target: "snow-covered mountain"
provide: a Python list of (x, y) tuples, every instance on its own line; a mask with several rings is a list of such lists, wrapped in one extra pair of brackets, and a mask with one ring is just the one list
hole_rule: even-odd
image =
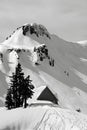
[(87, 113), (87, 83), (87, 78), (86, 80), (87, 74), (87, 61), (83, 61), (82, 59), (87, 59), (87, 48), (83, 47), (78, 44), (74, 44), (70, 42), (68, 42), (60, 38), (55, 35), (50, 34), (46, 28), (44, 26), (36, 24), (27, 24), (18, 28), (8, 37), (6, 39), (3, 43), (0, 44), (0, 101), (1, 99), (0, 103), (1, 107), (3, 105), (2, 101), (4, 101), (4, 97), (6, 93), (8, 87), (9, 81), (9, 75), (14, 71), (17, 64), (19, 62), (21, 63), (23, 70), (26, 76), (29, 75), (33, 81), (33, 83), (36, 87), (47, 86), (54, 92), (59, 104), (61, 108), (67, 108), (73, 110), (79, 110), (79, 108), (82, 113)]

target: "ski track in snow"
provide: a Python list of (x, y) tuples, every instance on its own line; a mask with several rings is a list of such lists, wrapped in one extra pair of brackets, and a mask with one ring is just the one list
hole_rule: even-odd
[(38, 125), (37, 123), (35, 130), (58, 130), (56, 129), (61, 130), (87, 130), (87, 120), (81, 118), (80, 119), (78, 115), (74, 113), (68, 112), (67, 113), (62, 111), (63, 112), (59, 111), (58, 111), (55, 109), (51, 110), (48, 110), (45, 114), (42, 119), (39, 123)]
[[(14, 114), (12, 119), (10, 119), (10, 118), (14, 112), (12, 114), (12, 110), (11, 113), (7, 111), (8, 115), (11, 114), (11, 116), (7, 117), (6, 117), (8, 120), (8, 124), (5, 120), (7, 119), (4, 119), (4, 121), (3, 123), (3, 118), (1, 119), (0, 119), (0, 126), (0, 130), (14, 130), (15, 127), (15, 130), (19, 130), (20, 127), (20, 130), (87, 130), (87, 116), (84, 115), (77, 112), (63, 109), (55, 107), (43, 106), (43, 107), (39, 105), (37, 106), (35, 108), (35, 106), (28, 108), (24, 110), (19, 109), (18, 113), (16, 113), (15, 114), (15, 118), (17, 114), (17, 119), (14, 118)], [(29, 114), (34, 116), (30, 118)], [(5, 116), (7, 115), (3, 115), (4, 118), (5, 118)], [(0, 112), (4, 112), (3, 110)], [(1, 116), (0, 118), (3, 117)], [(14, 111), (16, 112), (16, 110)], [(6, 114), (6, 112), (4, 113)]]

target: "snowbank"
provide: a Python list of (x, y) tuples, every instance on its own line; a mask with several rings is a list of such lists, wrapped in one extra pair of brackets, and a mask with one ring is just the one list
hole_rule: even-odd
[(25, 109), (20, 108), (12, 110), (4, 110), (0, 111), (0, 130), (32, 130), (87, 130), (87, 116), (84, 115), (77, 112), (72, 111), (59, 108), (55, 107), (51, 107), (46, 105), (43, 106), (39, 105), (37, 106), (33, 106), (29, 108)]

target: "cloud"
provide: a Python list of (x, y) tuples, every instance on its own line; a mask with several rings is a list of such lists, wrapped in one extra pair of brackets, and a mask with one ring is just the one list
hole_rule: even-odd
[(87, 28), (87, 9), (86, 4), (87, 6), (87, 0), (4, 0), (0, 1), (0, 30), (4, 33), (0, 33), (0, 37), (4, 37), (5, 36), (18, 26), (20, 26), (25, 23), (37, 22), (42, 24), (46, 26), (50, 32), (55, 33), (60, 36), (67, 40), (73, 41), (78, 40), (85, 40), (82, 38), (86, 38)]

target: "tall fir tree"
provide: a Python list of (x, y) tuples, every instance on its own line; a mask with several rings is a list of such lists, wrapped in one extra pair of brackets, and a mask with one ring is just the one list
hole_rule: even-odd
[(16, 108), (21, 107), (22, 107), (24, 103), (24, 107), (26, 108), (27, 106), (27, 99), (32, 97), (33, 93), (34, 86), (31, 84), (31, 80), (29, 79), (29, 75), (26, 79), (24, 76), (24, 73), (22, 71), (21, 65), (19, 62), (16, 68), (15, 73), (13, 73), (11, 77), (9, 78), (11, 78), (10, 87), (7, 92), (7, 94), (5, 104), (8, 109)]
[(34, 92), (33, 93), (34, 86), (31, 82), (33, 81), (31, 79), (30, 81), (30, 76), (28, 75), (24, 80), (24, 85), (21, 87), (23, 87), (22, 90), (22, 94), (24, 106), (25, 109), (27, 106), (27, 100), (28, 98), (32, 98), (32, 96)]

